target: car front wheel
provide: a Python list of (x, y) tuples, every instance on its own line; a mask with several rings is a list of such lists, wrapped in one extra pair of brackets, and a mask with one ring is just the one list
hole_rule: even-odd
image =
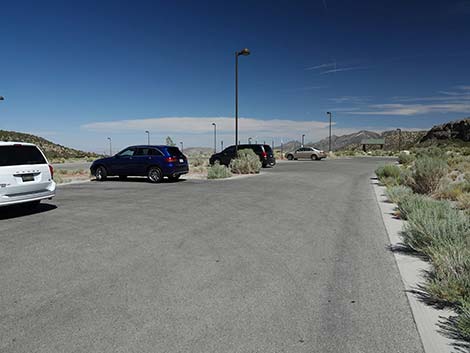
[(287, 158), (289, 160), (293, 160), (293, 158), (294, 160), (293, 155), (288, 155)]
[(147, 176), (149, 181), (153, 183), (156, 183), (161, 182), (162, 178), (163, 180), (163, 175), (161, 170), (157, 167), (153, 167), (149, 168)]
[(312, 160), (320, 160), (320, 159), (317, 155), (313, 154), (311, 157)]
[(102, 181), (106, 180), (107, 176), (107, 172), (105, 168), (101, 166), (99, 166), (95, 171), (95, 177), (97, 181)]

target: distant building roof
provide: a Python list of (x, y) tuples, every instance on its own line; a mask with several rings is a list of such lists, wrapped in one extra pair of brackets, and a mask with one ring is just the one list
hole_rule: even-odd
[(361, 144), (366, 145), (384, 145), (385, 143), (385, 139), (363, 139), (361, 142)]

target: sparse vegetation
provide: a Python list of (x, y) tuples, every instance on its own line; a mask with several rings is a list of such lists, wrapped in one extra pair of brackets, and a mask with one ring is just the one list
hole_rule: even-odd
[(415, 158), (412, 154), (401, 152), (398, 157), (398, 162), (403, 165), (408, 165), (412, 163), (415, 159)]
[(223, 165), (220, 165), (217, 161), (214, 165), (208, 168), (207, 177), (209, 179), (217, 179), (228, 178), (232, 176), (230, 169)]
[(239, 174), (255, 174), (260, 172), (262, 164), (258, 157), (253, 150), (249, 149), (245, 149), (243, 150), (239, 150), (237, 158), (232, 160), (230, 164), (230, 168), (232, 173)]
[(377, 177), (387, 188), (386, 194), (390, 201), (397, 203), (399, 216), (408, 221), (402, 234), (404, 244), (427, 258), (432, 265), (423, 289), (433, 301), (454, 309), (458, 316), (449, 322), (449, 328), (457, 333), (460, 338), (470, 342), (470, 184), (468, 180), (470, 173), (470, 157), (461, 153), (466, 149), (460, 146), (458, 150), (451, 149), (447, 151), (434, 147), (416, 150), (411, 157), (400, 155), (399, 159), (402, 165), (397, 172), (396, 165), (385, 166), (377, 169)]

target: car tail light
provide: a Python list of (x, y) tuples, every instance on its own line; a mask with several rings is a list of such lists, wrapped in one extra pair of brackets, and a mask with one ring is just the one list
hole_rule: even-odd
[(262, 157), (265, 158), (267, 158), (267, 154), (264, 150), (262, 153)]
[(54, 170), (52, 165), (48, 165), (49, 167), (50, 172), (51, 176), (51, 179), (53, 179), (54, 174)]
[(177, 159), (174, 157), (168, 157), (167, 159), (166, 157), (166, 162), (171, 163), (176, 162)]

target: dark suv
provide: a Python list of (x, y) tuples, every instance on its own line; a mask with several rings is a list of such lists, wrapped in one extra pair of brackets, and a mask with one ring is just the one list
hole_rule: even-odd
[(181, 175), (185, 174), (189, 171), (187, 158), (183, 154), (177, 147), (160, 145), (143, 145), (141, 146), (130, 146), (115, 155), (111, 157), (99, 159), (93, 162), (90, 169), (92, 174), (99, 181), (105, 180), (109, 176), (118, 176), (123, 179), (129, 176), (147, 176), (148, 180), (153, 183), (160, 182), (165, 176), (172, 180), (177, 180)]
[[(273, 152), (270, 146), (265, 144), (238, 144), (238, 150), (249, 149), (253, 150), (259, 157), (263, 167), (274, 166), (276, 162)], [(236, 158), (236, 146), (234, 145), (228, 147), (221, 152), (216, 153), (211, 156), (209, 161), (212, 166), (218, 160), (219, 164), (228, 166), (230, 164), (231, 160)]]

